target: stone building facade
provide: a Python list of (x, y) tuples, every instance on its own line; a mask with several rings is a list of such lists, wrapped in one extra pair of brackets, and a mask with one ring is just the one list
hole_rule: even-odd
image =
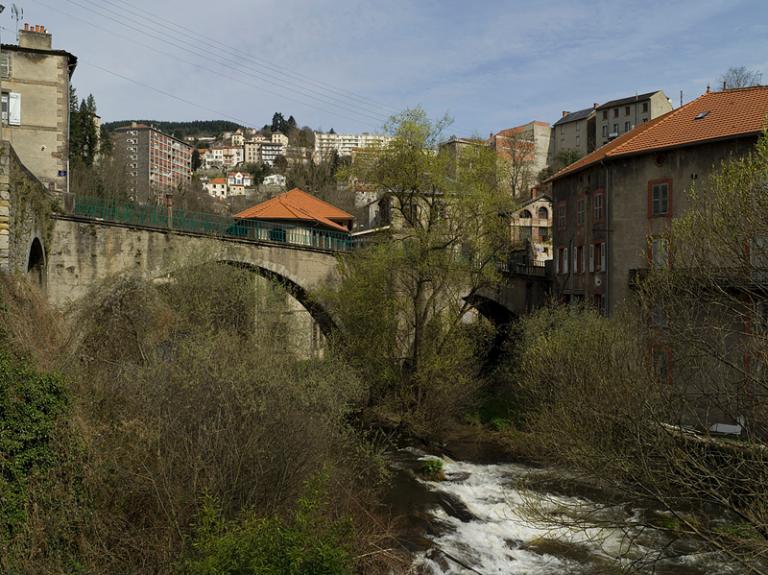
[(24, 30), (19, 31), (19, 45), (3, 45), (0, 57), (0, 83), (2, 87), (2, 139), (10, 142), (22, 164), (50, 190), (62, 193), (67, 191), (68, 177), (69, 95), (71, 78), (78, 60), (70, 53), (52, 48), (52, 37), (43, 26), (25, 26)]
[(621, 135), (630, 131), (637, 126), (669, 112), (673, 109), (671, 102), (664, 92), (660, 90), (614, 100), (604, 103), (596, 108), (596, 143), (597, 147), (604, 145)]
[(707, 190), (710, 178), (722, 161), (745, 154), (753, 148), (768, 116), (768, 86), (707, 94), (666, 115), (653, 120), (620, 137), (557, 173), (551, 180), (555, 215), (553, 237), (556, 291), (564, 302), (588, 302), (609, 315), (631, 300), (633, 278), (652, 266), (667, 265), (665, 240), (661, 236), (669, 227), (673, 219), (684, 214), (690, 205), (688, 192), (695, 181), (698, 190)]

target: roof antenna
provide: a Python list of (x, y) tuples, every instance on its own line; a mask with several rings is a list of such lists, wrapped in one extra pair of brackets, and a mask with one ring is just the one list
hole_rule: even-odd
[(706, 93), (710, 93), (711, 89), (710, 85), (708, 82), (706, 89)]
[(12, 5), (11, 12), (13, 17), (16, 21), (16, 40), (18, 44), (19, 38), (20, 28), (19, 23), (23, 18), (23, 8), (19, 8), (15, 3)]
[(680, 90), (680, 107), (684, 106), (683, 105), (683, 90)]
[(723, 83), (723, 91), (726, 91), (727, 89), (727, 81), (724, 80)]

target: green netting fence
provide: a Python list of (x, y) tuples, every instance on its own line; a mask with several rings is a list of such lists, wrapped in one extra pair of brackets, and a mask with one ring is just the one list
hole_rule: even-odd
[(307, 226), (250, 220), (236, 220), (231, 217), (159, 206), (117, 201), (94, 197), (76, 196), (73, 200), (72, 214), (78, 216), (93, 219), (130, 225), (180, 231), (220, 237), (225, 237), (264, 242), (287, 244), (329, 251), (349, 251), (352, 247), (352, 241), (349, 234)]

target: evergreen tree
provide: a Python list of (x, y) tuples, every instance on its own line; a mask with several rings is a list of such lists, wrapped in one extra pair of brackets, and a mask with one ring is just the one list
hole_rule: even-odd
[(288, 130), (294, 130), (298, 128), (297, 123), (294, 117), (291, 115), (288, 120), (287, 122), (287, 126)]

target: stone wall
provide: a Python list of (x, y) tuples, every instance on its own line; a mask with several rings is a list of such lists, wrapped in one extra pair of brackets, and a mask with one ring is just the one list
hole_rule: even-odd
[[(33, 176), (21, 162), (8, 142), (0, 142), (0, 270), (7, 272), (26, 272), (37, 263), (41, 274), (39, 280), (44, 283), (45, 251), (51, 237), (53, 199), (39, 180)], [(36, 239), (41, 249), (42, 261), (29, 260)]]

